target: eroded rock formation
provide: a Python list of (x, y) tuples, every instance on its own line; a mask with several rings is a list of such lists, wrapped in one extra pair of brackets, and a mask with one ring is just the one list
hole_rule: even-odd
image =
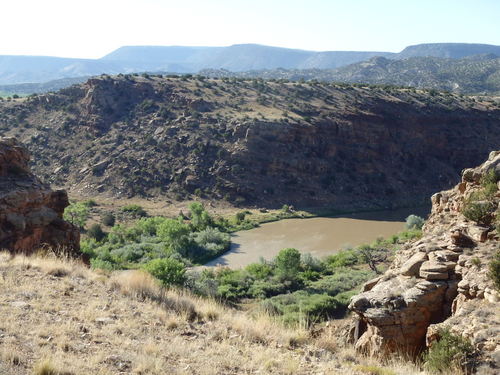
[(5, 249), (15, 253), (19, 252), (30, 253), (44, 246), (60, 249), (76, 255), (79, 250), (79, 232), (77, 228), (62, 219), (62, 215), (65, 208), (69, 204), (66, 192), (61, 190), (53, 191), (45, 184), (32, 174), (28, 165), (30, 156), (26, 148), (13, 138), (0, 138), (0, 249)]
[[(500, 250), (499, 232), (491, 225), (480, 225), (466, 218), (462, 213), (465, 203), (472, 193), (482, 190), (482, 177), (494, 170), (500, 177), (500, 150), (491, 153), (487, 162), (475, 169), (468, 169), (463, 172), (462, 182), (453, 189), (432, 196), (432, 212), (423, 229), (424, 235), (420, 240), (408, 245), (398, 253), (392, 266), (384, 275), (365, 285), (363, 292), (352, 299), (349, 308), (358, 314), (353, 331), (356, 348), (373, 354), (396, 351), (403, 349), (416, 353), (432, 343), (437, 338), (438, 328), (446, 326), (453, 332), (469, 339), (482, 354), (484, 367), (500, 369), (500, 301), (499, 294), (488, 275), (488, 265), (496, 251)], [(500, 187), (490, 198), (494, 220), (499, 211)]]

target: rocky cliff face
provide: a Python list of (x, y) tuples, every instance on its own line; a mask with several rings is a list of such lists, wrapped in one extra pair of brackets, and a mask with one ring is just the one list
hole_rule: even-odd
[[(499, 294), (488, 274), (488, 265), (496, 251), (500, 251), (499, 223), (494, 224), (499, 217), (500, 182), (490, 182), (496, 172), (496, 181), (500, 176), (500, 151), (491, 152), (488, 161), (477, 168), (464, 170), (461, 184), (450, 190), (435, 194), (432, 198), (432, 212), (423, 229), (424, 235), (420, 240), (409, 245), (397, 254), (395, 262), (383, 276), (366, 284), (362, 293), (352, 298), (349, 308), (358, 314), (352, 333), (358, 349), (372, 353), (405, 349), (415, 353), (430, 345), (438, 338), (439, 327), (449, 327), (453, 332), (468, 338), (483, 355), (484, 368), (500, 369), (500, 301)], [(488, 214), (484, 216), (480, 225), (464, 216), (464, 211), (474, 197), (478, 207), (488, 205)], [(485, 176), (490, 176), (489, 194), (485, 200)]]
[(451, 187), (462, 169), (479, 163), (500, 144), (500, 102), (418, 90), (329, 84), (183, 78), (123, 76), (94, 78), (85, 83), (50, 94), (0, 103), (0, 130), (23, 141), (35, 155), (33, 170), (46, 181), (84, 196), (106, 195), (115, 198), (143, 197), (184, 199), (194, 194), (215, 200), (226, 200), (236, 204), (275, 207), (290, 204), (300, 207), (330, 207), (342, 209), (382, 208), (423, 203), (432, 192)]
[(30, 157), (26, 148), (13, 138), (0, 138), (0, 249), (5, 249), (14, 253), (19, 252), (30, 253), (42, 247), (47, 246), (67, 251), (73, 254), (78, 254), (79, 246), (79, 232), (77, 228), (61, 219), (64, 209), (69, 203), (66, 192), (61, 190), (53, 191), (32, 174), (28, 165)]

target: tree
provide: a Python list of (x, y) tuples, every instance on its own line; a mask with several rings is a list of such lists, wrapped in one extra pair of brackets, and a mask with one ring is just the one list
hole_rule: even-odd
[(373, 247), (369, 245), (363, 245), (358, 248), (359, 257), (362, 261), (368, 264), (371, 270), (380, 275), (380, 271), (376, 267), (377, 264), (385, 261), (388, 257), (388, 253), (385, 248), (379, 247)]
[(191, 223), (194, 229), (198, 231), (205, 229), (212, 225), (212, 219), (201, 203), (197, 202), (190, 203), (189, 209), (191, 214)]
[(157, 234), (161, 239), (172, 251), (177, 252), (184, 256), (186, 256), (189, 249), (189, 233), (191, 232), (189, 226), (180, 221), (181, 220), (167, 219), (162, 223), (160, 224), (157, 230)]
[(89, 209), (87, 205), (81, 202), (71, 203), (65, 210), (63, 216), (64, 220), (68, 221), (72, 224), (82, 229), (83, 229), (88, 218), (89, 213)]
[(301, 261), (301, 257), (300, 253), (297, 249), (291, 248), (287, 248), (282, 250), (281, 250), (275, 259), (275, 264), (277, 269), (277, 273), (284, 279), (289, 280), (294, 280), (300, 270)]

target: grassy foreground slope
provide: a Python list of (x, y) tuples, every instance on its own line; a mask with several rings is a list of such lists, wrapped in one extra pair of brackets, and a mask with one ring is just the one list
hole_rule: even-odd
[(81, 264), (49, 257), (14, 257), (2, 253), (0, 260), (0, 373), (19, 375), (26, 374), (211, 374), (409, 374), (419, 373), (413, 366), (394, 359), (381, 366), (376, 359), (356, 356), (350, 347), (342, 345), (338, 328), (333, 323), (313, 333), (301, 329), (287, 330), (265, 316), (252, 317), (241, 312), (224, 307), (209, 300), (200, 299), (181, 292), (161, 289), (151, 277), (137, 271), (114, 274), (101, 274), (93, 272)]

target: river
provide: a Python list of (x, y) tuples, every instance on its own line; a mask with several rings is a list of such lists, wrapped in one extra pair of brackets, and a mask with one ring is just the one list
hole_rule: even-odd
[(355, 246), (374, 241), (378, 237), (388, 237), (404, 229), (405, 218), (413, 213), (426, 218), (428, 212), (427, 208), (411, 209), (403, 209), (352, 214), (339, 217), (323, 217), (304, 219), (289, 219), (263, 224), (257, 228), (232, 234), (232, 243), (231, 248), (228, 252), (206, 264), (208, 267), (221, 265), (233, 268), (241, 268), (251, 263), (258, 262), (261, 256), (268, 261), (276, 256), (281, 249), (292, 247), (297, 249), (304, 253), (310, 253), (314, 256), (321, 257), (332, 254), (348, 246)]

